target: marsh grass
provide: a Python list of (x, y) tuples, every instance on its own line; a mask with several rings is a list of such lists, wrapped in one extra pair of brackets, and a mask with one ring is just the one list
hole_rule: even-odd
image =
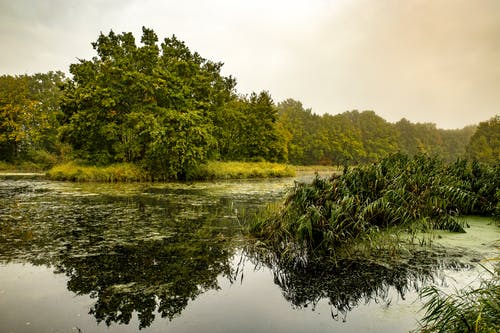
[(326, 172), (337, 173), (341, 173), (343, 169), (342, 167), (327, 165), (308, 165), (300, 166), (302, 165), (293, 166), (297, 172), (312, 172), (310, 173), (317, 172)]
[[(137, 165), (124, 163), (101, 167), (81, 165), (75, 162), (70, 162), (53, 167), (49, 170), (46, 175), (49, 179), (82, 182), (123, 182), (146, 181), (153, 179), (148, 173)], [(263, 178), (286, 177), (291, 177), (295, 175), (295, 169), (288, 165), (266, 162), (225, 162), (211, 161), (206, 164), (200, 166), (186, 175), (187, 180), (206, 180), (229, 179)]]
[(124, 182), (147, 181), (148, 177), (147, 173), (137, 166), (132, 164), (117, 164), (104, 167), (88, 166), (79, 165), (73, 162), (69, 162), (54, 167), (49, 170), (46, 175), (50, 180), (59, 180), (81, 182)]
[(424, 303), (425, 314), (419, 326), (418, 332), (451, 332), (455, 333), (470, 332), (486, 332), (491, 333), (500, 331), (500, 265), (497, 265), (494, 271), (489, 270), (490, 277), (482, 280), (480, 286), (477, 288), (470, 287), (463, 290), (458, 290), (452, 294), (445, 293), (434, 286), (425, 287), (420, 293), (421, 297), (428, 300)]
[(289, 165), (267, 162), (234, 162), (210, 161), (207, 163), (199, 166), (188, 175), (188, 178), (192, 180), (204, 180), (227, 179), (267, 178), (291, 177), (295, 176), (295, 168)]
[(0, 171), (9, 171), (13, 170), (12, 165), (3, 161), (0, 161)]
[(47, 169), (44, 165), (42, 165), (32, 162), (28, 161), (24, 161), (19, 163), (9, 163), (2, 161), (0, 161), (0, 172), (40, 172)]
[[(455, 218), (461, 214), (493, 215), (498, 204), (498, 169), (486, 168), (472, 162), (459, 161), (452, 165), (446, 165), (438, 159), (422, 155), (411, 158), (397, 153), (377, 163), (347, 170), (341, 175), (335, 175), (329, 179), (317, 177), (310, 184), (296, 183), (281, 205), (271, 207), (267, 213), (250, 225), (249, 229), (251, 234), (275, 247), (283, 253), (291, 253), (290, 249), (300, 249), (300, 255), (332, 253), (361, 237), (367, 237), (375, 234), (379, 231), (399, 227), (415, 237), (419, 232), (440, 229), (464, 233), (463, 225)], [(426, 242), (424, 238), (419, 238), (419, 242)]]

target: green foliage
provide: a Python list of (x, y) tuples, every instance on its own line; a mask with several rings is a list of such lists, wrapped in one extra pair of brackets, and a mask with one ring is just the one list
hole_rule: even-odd
[(286, 137), (277, 124), (276, 110), (270, 95), (266, 91), (246, 97), (234, 96), (235, 79), (220, 75), (222, 64), (209, 61), (190, 51), (188, 47), (174, 36), (166, 39), (159, 46), (157, 35), (152, 31), (143, 27), (142, 46), (137, 46), (131, 33), (101, 35), (93, 45), (98, 55), (90, 61), (82, 60), (70, 68), (74, 78), (64, 86), (62, 139), (73, 147), (75, 157), (101, 166), (117, 162), (135, 163), (141, 166), (157, 179), (186, 179), (196, 167), (209, 159), (287, 161)]
[[(460, 214), (478, 213), (492, 216), (498, 204), (498, 190), (500, 183), (497, 169), (481, 167), (461, 161), (449, 166), (445, 165), (440, 159), (419, 155), (412, 158), (396, 153), (375, 164), (348, 169), (340, 176), (334, 176), (329, 179), (315, 178), (311, 184), (299, 183), (293, 188), (282, 205), (268, 216), (255, 222), (251, 227), (251, 233), (280, 248), (298, 248), (310, 253), (320, 250), (330, 251), (374, 229), (405, 225), (410, 228), (414, 225), (463, 232), (463, 227), (453, 218)], [(464, 174), (464, 169), (473, 168), (473, 172)]]
[(192, 53), (185, 44), (174, 36), (167, 38), (159, 45), (157, 35), (151, 30), (143, 27), (142, 46), (137, 46), (131, 33), (101, 35), (93, 45), (98, 55), (91, 60), (82, 60), (69, 68), (74, 78), (63, 87), (64, 96), (62, 106), (64, 114), (61, 132), (62, 139), (72, 145), (75, 156), (102, 165), (118, 162), (130, 162), (140, 164), (158, 179), (183, 178), (189, 169), (204, 161), (209, 155), (215, 141), (213, 134), (213, 120), (215, 112), (230, 98), (235, 82), (231, 77), (220, 76), (221, 63), (215, 63), (203, 58), (197, 53)]
[(258, 94), (253, 93), (249, 96), (242, 96), (236, 97), (223, 108), (216, 116), (214, 122), (216, 128), (218, 147), (218, 157), (224, 160), (233, 160), (253, 161), (264, 160), (274, 162), (286, 162), (288, 157), (287, 145), (287, 141), (290, 135), (278, 122), (277, 110), (269, 93), (264, 90)]
[(477, 202), (470, 210), (463, 212), (466, 214), (471, 214), (493, 216), (500, 220), (499, 208), (500, 206), (500, 164), (491, 166), (487, 164), (479, 162), (475, 160), (472, 161), (461, 159), (450, 165), (448, 171), (450, 175), (459, 179), (462, 188), (475, 193)]
[(475, 126), (470, 126), (457, 130), (445, 130), (436, 128), (436, 124), (413, 124), (404, 118), (395, 124), (391, 124), (371, 111), (360, 112), (355, 110), (333, 116), (328, 114), (320, 116), (315, 114), (309, 109), (304, 109), (301, 103), (292, 99), (288, 99), (278, 104), (279, 121), (282, 126), (290, 135), (288, 146), (289, 161), (294, 164), (306, 165), (315, 164), (338, 165), (353, 165), (374, 162), (398, 151), (412, 156), (421, 153), (426, 153), (440, 156), (449, 163), (465, 155), (465, 147), (475, 130)]
[(5, 75), (0, 77), (0, 159), (9, 162), (19, 162), (23, 160), (38, 163), (38, 159), (33, 160), (33, 152), (40, 150), (45, 151), (49, 154), (57, 154), (60, 147), (57, 138), (57, 132), (59, 125), (57, 118), (60, 114), (59, 102), (60, 92), (58, 87), (64, 80), (64, 74), (60, 72), (50, 72), (43, 74), (13, 76)]
[(310, 109), (304, 109), (301, 103), (292, 99), (288, 99), (278, 104), (278, 110), (280, 122), (284, 130), (289, 133), (290, 137), (287, 148), (289, 156), (289, 161), (294, 164), (305, 165), (317, 164), (330, 165), (338, 165), (355, 164), (360, 162), (361, 157), (366, 155), (363, 145), (362, 133), (360, 128), (350, 118), (348, 113), (334, 116), (328, 115), (319, 116), (312, 113)]
[(174, 110), (164, 110), (162, 120), (170, 126), (156, 125), (151, 132), (151, 141), (143, 163), (148, 171), (157, 178), (162, 179), (186, 179), (186, 175), (201, 162), (206, 160), (208, 155), (208, 150), (214, 139), (210, 133), (210, 126), (204, 123), (204, 118), (199, 112), (193, 111), (188, 114), (179, 112)]
[(500, 281), (499, 277), (500, 269), (497, 265), (496, 271), (491, 273), (491, 278), (482, 280), (479, 288), (469, 288), (459, 291), (455, 294), (448, 294), (433, 286), (425, 287), (419, 294), (428, 301), (423, 305), (426, 311), (419, 328), (419, 332), (496, 332), (500, 331)]
[(399, 136), (397, 131), (392, 124), (389, 123), (372, 111), (366, 111), (362, 112), (352, 111), (344, 114), (356, 128), (359, 128), (364, 153), (359, 158), (359, 162), (364, 163), (377, 161), (399, 150), (398, 140)]
[(471, 138), (467, 147), (467, 153), (471, 158), (479, 160), (479, 161), (493, 165), (498, 165), (500, 162), (500, 114), (488, 120), (479, 124), (475, 133)]

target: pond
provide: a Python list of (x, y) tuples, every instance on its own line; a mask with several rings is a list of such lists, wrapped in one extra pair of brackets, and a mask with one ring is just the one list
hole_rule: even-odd
[(305, 267), (280, 262), (273, 253), (267, 253), (243, 236), (243, 227), (254, 214), (268, 203), (279, 200), (296, 179), (255, 180), (158, 184), (80, 184), (4, 178), (0, 183), (0, 332), (192, 332), (406, 332), (416, 327), (417, 319), (421, 317), (418, 290), (423, 286), (432, 283), (451, 290), (477, 282), (482, 270), (481, 261), (498, 255), (498, 227), (484, 219), (469, 219), (468, 234), (440, 234), (440, 249), (431, 253), (417, 252), (397, 264), (383, 264), (372, 261), (345, 260), (338, 266), (316, 264)]

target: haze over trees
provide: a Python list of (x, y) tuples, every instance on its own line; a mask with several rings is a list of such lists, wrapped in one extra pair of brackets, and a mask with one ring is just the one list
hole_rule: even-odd
[(420, 153), (440, 156), (449, 162), (467, 156), (490, 163), (497, 163), (499, 158), (499, 116), (480, 124), (454, 130), (443, 130), (430, 123), (412, 123), (404, 118), (396, 123), (387, 122), (373, 111), (350, 111), (334, 115), (318, 115), (303, 107), (301, 102), (291, 99), (275, 103), (268, 91), (243, 95), (236, 93), (236, 79), (221, 74), (222, 63), (208, 60), (192, 50), (174, 35), (160, 42), (153, 30), (144, 28), (139, 45), (131, 33), (116, 34), (112, 31), (106, 35), (101, 33), (93, 46), (96, 56), (89, 60), (82, 59), (70, 66), (71, 77), (66, 78), (62, 72), (15, 76), (0, 76), (0, 160), (12, 163), (31, 161), (46, 167), (61, 160), (70, 158), (90, 165), (106, 165), (123, 162), (137, 164), (157, 179), (184, 179), (192, 169), (208, 160), (258, 161), (263, 160), (296, 164), (352, 165), (370, 163), (397, 152), (413, 155)]

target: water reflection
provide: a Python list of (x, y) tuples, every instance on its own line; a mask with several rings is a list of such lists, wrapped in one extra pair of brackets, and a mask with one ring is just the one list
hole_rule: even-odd
[(310, 307), (314, 311), (317, 305), (323, 300), (327, 300), (330, 307), (332, 318), (336, 320), (341, 319), (345, 322), (347, 317), (347, 313), (362, 304), (373, 302), (389, 306), (391, 302), (390, 290), (395, 290), (400, 299), (405, 299), (405, 295), (411, 292), (418, 292), (422, 286), (431, 283), (443, 284), (445, 279), (444, 270), (467, 270), (473, 267), (469, 264), (460, 262), (458, 258), (462, 254), (456, 253), (450, 256), (438, 250), (417, 250), (402, 257), (387, 257), (382, 260), (375, 258), (351, 258), (337, 259), (333, 262), (318, 260), (308, 262), (283, 260), (281, 254), (268, 249), (257, 246), (249, 246), (247, 250), (249, 258), (258, 265), (263, 265), (272, 271), (275, 283), (281, 288), (284, 297), (293, 307), (301, 309)]
[[(389, 303), (388, 292), (394, 288), (403, 299), (407, 292), (439, 277), (435, 271), (443, 266), (443, 259), (419, 253), (389, 265), (365, 260), (341, 260), (337, 266), (321, 262), (298, 265), (280, 261), (277, 254), (247, 244), (241, 234), (243, 219), (265, 203), (280, 198), (284, 190), (285, 182), (253, 182), (183, 185), (95, 185), (13, 181), (0, 183), (0, 263), (28, 263), (53, 267), (55, 273), (68, 277), (67, 289), (78, 295), (89, 295), (94, 301), (89, 310), (97, 322), (129, 324), (133, 315), (137, 313), (140, 329), (150, 326), (158, 315), (170, 320), (181, 315), (190, 302), (209, 290), (219, 290), (221, 278), (232, 283), (237, 279), (242, 282), (242, 266), (247, 258), (261, 269), (272, 270), (275, 284), (279, 286), (285, 299), (295, 308), (314, 308), (322, 300), (327, 299), (330, 303), (333, 317), (345, 319), (346, 314), (361, 303), (372, 301)], [(444, 263), (446, 267), (458, 264), (453, 261)], [(235, 256), (243, 256), (241, 261), (235, 260)]]
[[(219, 289), (218, 279), (222, 277), (232, 281), (235, 274), (230, 262), (237, 244), (242, 241), (241, 232), (242, 212), (258, 208), (261, 199), (243, 192), (236, 196), (204, 183), (196, 187), (174, 185), (155, 187), (142, 185), (115, 189), (113, 185), (102, 185), (98, 192), (88, 187), (73, 189), (64, 184), (62, 188), (51, 188), (51, 184), (32, 182), (5, 182), (0, 187), (0, 198), (2, 210), (0, 216), (0, 262), (27, 262), (37, 265), (55, 266), (55, 273), (64, 274), (68, 277), (67, 289), (79, 295), (88, 295), (96, 301), (89, 311), (98, 322), (128, 324), (134, 312), (138, 314), (141, 329), (148, 326), (153, 322), (156, 313), (170, 320), (181, 313), (190, 301), (208, 290)], [(266, 200), (272, 200), (284, 187), (278, 183), (279, 191), (271, 184), (272, 191), (266, 193)]]
[(77, 294), (88, 294), (97, 301), (90, 310), (98, 322), (104, 321), (109, 325), (113, 323), (123, 323), (128, 324), (135, 310), (138, 314), (141, 328), (149, 326), (154, 319), (154, 314), (157, 310), (162, 316), (171, 319), (180, 314), (189, 301), (208, 290), (218, 288), (217, 278), (221, 275), (231, 280), (233, 272), (228, 260), (232, 253), (232, 248), (226, 245), (223, 240), (203, 241), (195, 239), (182, 241), (176, 237), (159, 240), (149, 240), (132, 244), (112, 246), (99, 254), (76, 257), (70, 252), (62, 253), (58, 259), (57, 272), (66, 274), (69, 279), (67, 288)]

